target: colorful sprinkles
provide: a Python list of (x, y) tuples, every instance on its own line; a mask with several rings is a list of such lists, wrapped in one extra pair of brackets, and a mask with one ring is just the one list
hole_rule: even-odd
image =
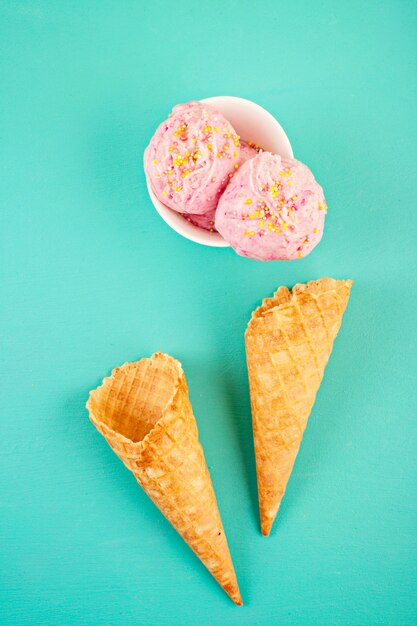
[[(183, 188), (183, 181), (197, 169), (206, 165), (207, 161), (212, 161), (216, 159), (229, 159), (233, 161), (239, 157), (239, 153), (240, 139), (238, 135), (227, 129), (222, 132), (222, 128), (205, 122), (200, 130), (193, 134), (190, 133), (190, 129), (186, 121), (181, 120), (172, 132), (172, 143), (168, 148), (168, 160), (164, 163), (159, 163), (157, 159), (152, 159), (152, 164), (157, 170), (155, 176), (165, 175), (167, 182), (167, 188), (162, 192), (164, 196), (171, 196), (175, 193), (180, 193)], [(239, 167), (239, 163), (231, 163), (231, 167), (236, 171)], [(229, 177), (233, 176), (232, 172)]]
[[(256, 220), (259, 228), (255, 231), (249, 228), (244, 230), (244, 237), (264, 236), (284, 233), (290, 231), (294, 231), (299, 221), (297, 214), (305, 201), (292, 191), (291, 195), (284, 192), (294, 184), (290, 177), (294, 174), (290, 166), (277, 173), (277, 179), (270, 183), (264, 183), (259, 186), (259, 191), (267, 194), (266, 199), (241, 196), (243, 205), (252, 207), (240, 215), (241, 221)], [(298, 259), (302, 257), (305, 246), (311, 242), (307, 235), (302, 241), (297, 250)], [(318, 203), (317, 211), (327, 211), (327, 205)], [(319, 230), (315, 227), (311, 235), (317, 235)], [(236, 211), (235, 216), (239, 215)]]

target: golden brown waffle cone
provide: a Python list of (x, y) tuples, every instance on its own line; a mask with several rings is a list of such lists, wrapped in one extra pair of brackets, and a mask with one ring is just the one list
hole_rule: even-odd
[(309, 283), (296, 285), (291, 292), (285, 287), (280, 287), (272, 298), (268, 298), (253, 313), (245, 334), (253, 426), (261, 525), (262, 534), (269, 535), (287, 485), (310, 413), (329, 357), (349, 298), (352, 281), (346, 281), (323, 278)]
[(180, 363), (166, 354), (159, 353), (134, 363), (127, 363), (113, 370), (111, 377), (105, 379), (100, 387), (91, 392), (87, 405), (91, 420), (126, 466), (133, 472), (137, 480), (152, 500), (192, 549), (235, 603), (241, 605), (242, 601), (210, 477), (198, 436), (197, 426), (189, 399), (185, 377)]

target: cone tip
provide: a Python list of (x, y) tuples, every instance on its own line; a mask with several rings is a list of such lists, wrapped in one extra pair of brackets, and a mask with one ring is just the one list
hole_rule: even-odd
[(238, 606), (243, 606), (243, 603), (239, 589), (238, 588), (235, 592), (230, 595), (231, 598), (234, 603)]
[(266, 518), (261, 518), (261, 532), (263, 536), (269, 536), (270, 534), (274, 519)]

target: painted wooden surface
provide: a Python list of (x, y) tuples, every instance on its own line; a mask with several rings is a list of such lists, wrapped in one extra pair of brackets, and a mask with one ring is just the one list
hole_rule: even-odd
[[(222, 2), (0, 1), (1, 146), (0, 151), (0, 301), (0, 623), (6, 626), (278, 624), (414, 624), (416, 617), (416, 408), (413, 381), (415, 376), (416, 246), (416, 178), (417, 14), (415, 2)], [(155, 213), (147, 196), (141, 163), (142, 153), (154, 129), (176, 102), (222, 94), (239, 95), (259, 102), (280, 119), (298, 157), (308, 163), (325, 189), (329, 207), (324, 240), (304, 261), (263, 264), (238, 257), (232, 250), (202, 248), (177, 236)], [(90, 423), (84, 406), (89, 392), (114, 366), (158, 350), (168, 351), (182, 361), (246, 607), (236, 609), (155, 508)], [(243, 335), (251, 310), (280, 284), (291, 285), (325, 275), (356, 280), (350, 303), (330, 361), (276, 525), (269, 540), (260, 536)]]

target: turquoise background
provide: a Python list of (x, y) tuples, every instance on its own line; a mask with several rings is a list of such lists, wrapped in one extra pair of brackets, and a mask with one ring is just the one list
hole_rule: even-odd
[[(0, 623), (7, 625), (124, 625), (415, 624), (417, 619), (416, 403), (415, 396), (417, 116), (417, 9), (414, 1), (359, 2), (301, 1), (273, 2), (7, 1), (0, 1), (1, 288), (0, 349)], [(308, 164), (324, 187), (329, 207), (324, 239), (312, 254), (301, 261), (262, 263), (240, 258), (230, 249), (208, 249), (181, 238), (158, 217), (147, 197), (141, 155), (155, 128), (175, 103), (220, 94), (239, 95), (259, 102), (279, 119), (289, 136), (296, 156)], [(146, 496), (89, 421), (84, 407), (88, 394), (115, 365), (164, 349), (183, 362), (198, 424), (245, 603), (242, 609), (235, 607)], [(355, 280), (351, 298), (272, 537), (260, 536), (243, 334), (252, 309), (280, 284), (292, 285), (325, 275)]]

